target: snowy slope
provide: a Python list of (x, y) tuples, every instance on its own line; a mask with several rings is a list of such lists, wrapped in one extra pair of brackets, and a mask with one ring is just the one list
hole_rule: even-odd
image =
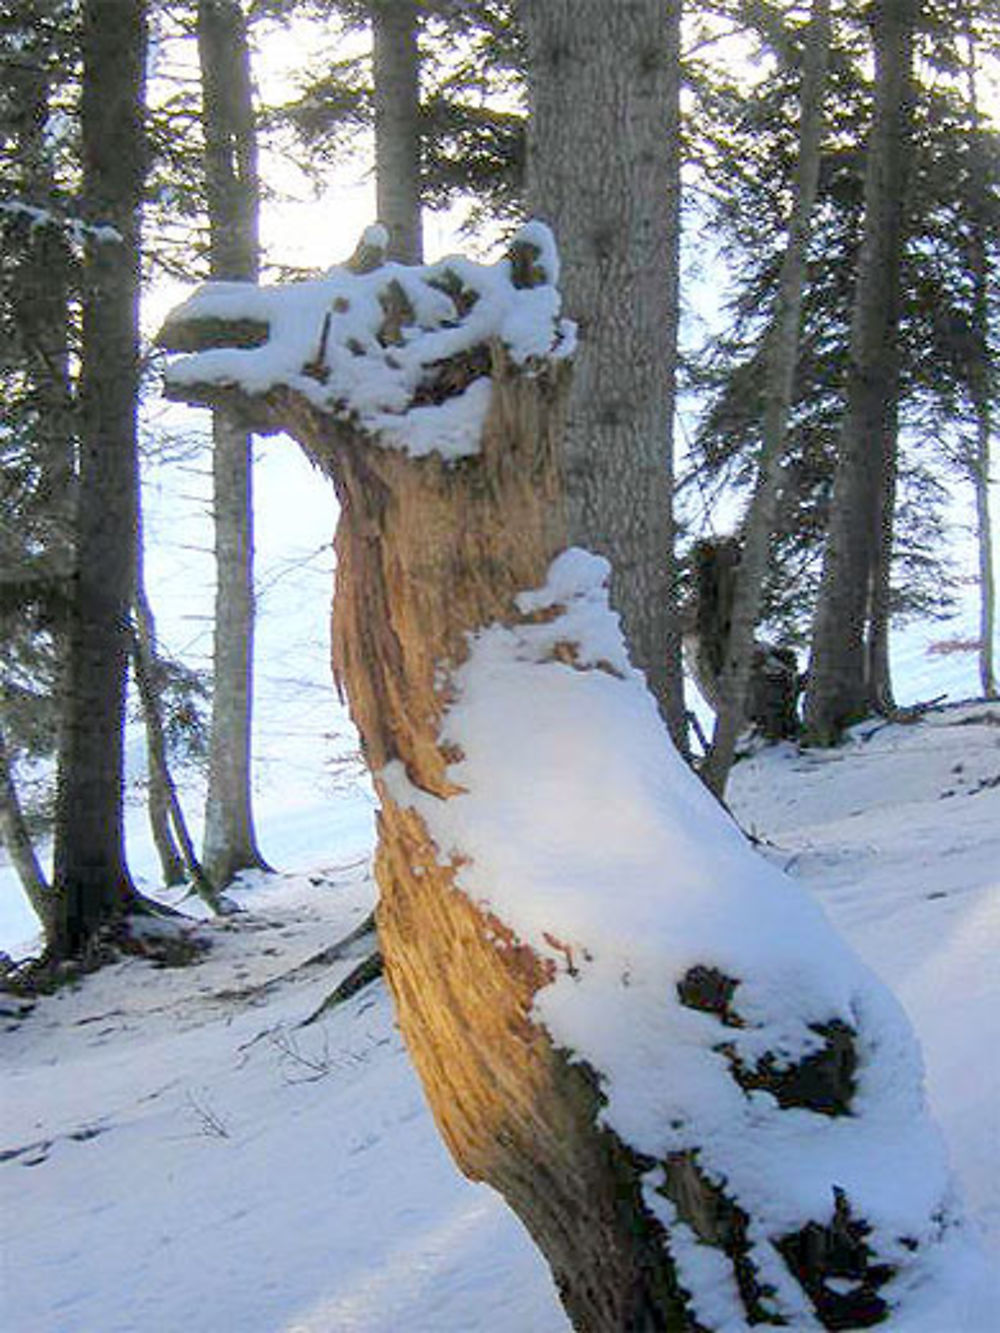
[[(391, 1333), (552, 1333), (566, 1327), (546, 1272), (517, 1223), (490, 1192), (458, 1178), (437, 1138), (400, 1045), (381, 983), (310, 1027), (298, 1028), (352, 963), (309, 966), (306, 960), (354, 927), (373, 899), (365, 854), (370, 825), (360, 798), (335, 821), (329, 801), (299, 812), (294, 832), (307, 856), (329, 835), (329, 853), (311, 872), (259, 879), (240, 893), (245, 915), (204, 927), (214, 946), (194, 968), (162, 969), (131, 959), (4, 1022), (0, 1206), (3, 1271), (0, 1324), (19, 1333), (218, 1333), (237, 1326), (247, 1333)], [(972, 1210), (995, 1256), (1000, 1257), (996, 1061), (1000, 991), (1000, 709), (973, 705), (934, 713), (919, 725), (859, 729), (848, 746), (831, 754), (798, 754), (791, 745), (764, 752), (737, 767), (734, 804), (746, 825), (771, 840), (766, 853), (815, 890), (837, 924), (902, 998), (924, 1042), (931, 1097)], [(1000, 1302), (994, 1311), (964, 1333), (986, 1333), (1000, 1325)]]
[[(261, 605), (257, 800), (263, 850), (284, 875), (257, 880), (241, 894), (246, 915), (202, 927), (215, 944), (196, 967), (173, 971), (130, 960), (0, 1023), (0, 1326), (15, 1333), (279, 1333), (550, 1333), (567, 1328), (546, 1271), (516, 1221), (492, 1193), (461, 1180), (441, 1147), (395, 1032), (385, 992), (378, 985), (312, 1027), (297, 1029), (351, 965), (301, 966), (354, 926), (370, 905), (371, 804), (362, 787), (339, 782), (332, 760), (354, 744), (328, 680), (330, 495), (288, 440), (267, 441), (258, 473)], [(924, 1044), (930, 1095), (974, 1217), (1000, 1264), (1000, 1154), (996, 1065), (1000, 1018), (1000, 784), (1000, 722), (967, 722), (975, 708), (940, 711), (913, 727), (862, 728), (849, 745), (826, 756), (778, 748), (737, 766), (732, 799), (744, 826), (773, 842), (764, 851), (816, 892), (837, 925), (904, 1002)], [(207, 652), (204, 609), (211, 596), (203, 492), (193, 480), (188, 522), (178, 523), (176, 497), (147, 497), (147, 524), (155, 533), (154, 580), (162, 634), (191, 659)], [(955, 626), (912, 628), (897, 645), (897, 681), (901, 699), (967, 696), (976, 689), (971, 658), (926, 656), (929, 639), (970, 636), (969, 614)], [(34, 928), (8, 869), (0, 865), (0, 948), (15, 949)], [(148, 888), (156, 879), (143, 811), (129, 812), (129, 858)], [(1000, 1326), (1000, 1300), (979, 1322), (934, 1333), (991, 1333)], [(199, 792), (185, 793), (197, 828)]]

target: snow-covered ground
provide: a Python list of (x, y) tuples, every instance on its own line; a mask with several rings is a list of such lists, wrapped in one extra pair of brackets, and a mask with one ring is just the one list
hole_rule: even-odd
[[(545, 1267), (517, 1222), (494, 1194), (459, 1177), (438, 1138), (396, 1032), (384, 987), (377, 983), (310, 1026), (300, 1027), (357, 960), (309, 961), (354, 928), (371, 907), (372, 802), (363, 784), (346, 781), (338, 761), (355, 743), (330, 686), (327, 641), (333, 508), (328, 491), (288, 441), (267, 441), (258, 471), (259, 703), (256, 722), (257, 806), (262, 847), (279, 874), (253, 877), (237, 894), (244, 913), (199, 927), (213, 944), (195, 966), (169, 969), (131, 958), (31, 1006), (0, 996), (0, 1328), (18, 1333), (408, 1333), (550, 1333), (568, 1328)], [(836, 925), (903, 1001), (923, 1043), (930, 1096), (974, 1223), (1000, 1267), (1000, 1030), (1000, 706), (946, 706), (914, 725), (863, 726), (834, 753), (800, 753), (790, 745), (762, 751), (736, 769), (732, 795), (736, 813), (767, 855), (815, 893)], [(178, 520), (175, 494), (160, 508), (155, 479), (147, 494), (147, 527), (154, 538), (149, 570), (165, 639), (190, 660), (208, 649), (205, 595), (204, 477), (192, 476), (188, 519)], [(900, 699), (971, 696), (976, 688), (970, 657), (927, 655), (930, 640), (972, 637), (968, 618), (952, 627), (914, 626), (896, 645)], [(0, 863), (0, 947), (18, 954), (35, 927), (8, 867)], [(155, 888), (155, 862), (140, 806), (128, 816), (130, 862), (146, 889)], [(993, 1333), (1000, 1325), (1000, 1295), (991, 1309), (931, 1333)], [(184, 793), (197, 832), (200, 795), (194, 783)], [(141, 742), (130, 742), (131, 771), (142, 770)], [(270, 545), (283, 517), (286, 538)]]
[[(314, 965), (308, 960), (354, 927), (371, 905), (369, 805), (359, 793), (316, 800), (291, 815), (282, 853), (293, 871), (252, 881), (238, 894), (245, 914), (203, 927), (213, 946), (196, 966), (173, 969), (127, 960), (21, 1012), (17, 1002), (4, 1000), (0, 1226), (3, 1273), (0, 1322), (14, 1333), (223, 1333), (350, 1333), (551, 1333), (566, 1326), (544, 1267), (518, 1224), (493, 1194), (458, 1177), (437, 1137), (396, 1032), (384, 987), (378, 983), (309, 1027), (299, 1027), (354, 962)], [(944, 1130), (968, 1205), (994, 1256), (1000, 1258), (997, 1051), (1000, 1038), (1000, 706), (970, 705), (939, 710), (915, 725), (863, 726), (836, 752), (800, 754), (790, 745), (762, 752), (736, 769), (735, 806), (746, 827), (768, 840), (764, 852), (815, 891), (838, 927), (901, 997), (923, 1040), (931, 1105)], [(979, 1333), (1000, 1327), (1000, 1302), (994, 1320), (985, 1310)]]

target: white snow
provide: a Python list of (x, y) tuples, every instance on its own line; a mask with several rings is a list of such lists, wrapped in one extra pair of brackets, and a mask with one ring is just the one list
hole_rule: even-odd
[(62, 215), (43, 207), (16, 200), (1, 200), (0, 212), (12, 216), (22, 216), (30, 222), (32, 229), (50, 226), (63, 230), (74, 243), (81, 247), (88, 238), (100, 244), (120, 244), (123, 239), (121, 232), (112, 225), (105, 223), (89, 223), (78, 217)]
[[(353, 963), (292, 970), (354, 926), (373, 899), (366, 863), (372, 827), (366, 801), (295, 784), (295, 807), (281, 801), (282, 782), (294, 780), (304, 756), (297, 748), (287, 775), (273, 751), (267, 796), (279, 801), (275, 823), (262, 808), (265, 843), (272, 859), (302, 872), (254, 879), (241, 897), (248, 914), (208, 927), (216, 946), (194, 969), (158, 970), (136, 960), (97, 974), (0, 1029), (0, 1151), (30, 1150), (0, 1161), (0, 1324), (20, 1333), (215, 1333), (234, 1326), (251, 1333), (555, 1333), (568, 1328), (545, 1269), (521, 1229), (496, 1196), (458, 1176), (440, 1143), (394, 1029), (385, 990), (378, 986), (310, 1028), (295, 1029)], [(764, 750), (735, 769), (734, 804), (745, 825), (775, 840), (767, 855), (813, 891), (857, 951), (893, 986), (919, 1032), (927, 1064), (930, 1097), (970, 1212), (996, 1264), (1000, 1259), (1000, 1180), (997, 1169), (998, 1050), (1000, 1046), (1000, 787), (985, 785), (1000, 776), (1000, 708), (971, 705), (936, 712), (917, 725), (862, 729), (840, 751), (800, 754), (791, 745)], [(967, 1272), (958, 1262), (935, 1292), (944, 1309), (889, 1325), (914, 1333), (992, 1333), (1000, 1324), (1000, 1297), (957, 1291)], [(682, 1266), (711, 1267), (713, 1256), (693, 1241), (680, 1252)], [(725, 1285), (707, 1282), (705, 1298), (725, 1310)], [(615, 802), (615, 770), (602, 779), (606, 800)], [(317, 734), (327, 725), (326, 700), (314, 720)]]
[[(920, 1061), (903, 1010), (923, 1045), (929, 1097), (973, 1230), (1000, 1261), (997, 1052), (1000, 1034), (1000, 707), (973, 705), (934, 712), (914, 726), (862, 726), (839, 751), (801, 754), (790, 744), (761, 752), (735, 769), (732, 803), (743, 826), (772, 841), (757, 858), (667, 747), (604, 601), (605, 562), (574, 550), (556, 560), (544, 587), (520, 594), (521, 625), (489, 628), (472, 641), (445, 729), (465, 758), (452, 769), (465, 794), (435, 803), (390, 769), (386, 785), (424, 810), (445, 858), (454, 847), (474, 856), (462, 879), (558, 964), (558, 980), (538, 996), (538, 1014), (561, 1041), (605, 1071), (608, 1122), (654, 1156), (698, 1141), (710, 1169), (776, 1229), (829, 1210), (832, 1181), (859, 1201), (888, 1248), (901, 1226), (932, 1242), (937, 1204), (955, 1216), (943, 1149), (921, 1106)], [(567, 1326), (544, 1264), (499, 1198), (459, 1178), (435, 1132), (379, 983), (309, 1027), (299, 1027), (358, 959), (313, 966), (309, 959), (354, 928), (373, 903), (371, 804), (359, 788), (338, 791), (328, 775), (328, 732), (345, 735), (324, 664), (329, 561), (262, 576), (258, 812), (265, 852), (284, 874), (247, 878), (240, 916), (198, 926), (214, 947), (189, 969), (126, 960), (23, 1010), (0, 996), (0, 1325), (25, 1333), (215, 1333), (231, 1327), (255, 1333), (555, 1333)], [(295, 285), (286, 301), (270, 290), (220, 283), (191, 298), (211, 314), (268, 319), (267, 347), (199, 355), (184, 374), (236, 379), (252, 392), (298, 376), (331, 313), (326, 384), (305, 376), (311, 394), (335, 393), (394, 446), (458, 457), (473, 447), (489, 387), (477, 381), (438, 408), (410, 401), (430, 359), (499, 334), (527, 361), (568, 332), (555, 330), (554, 286), (515, 292), (504, 268), (442, 263), (483, 295), (458, 329), (450, 300), (423, 279), (400, 278), (423, 332), (396, 348), (377, 344), (378, 291), (394, 268)], [(701, 962), (739, 979), (733, 1002), (749, 1026), (724, 1032), (749, 1065), (767, 1048), (792, 1060), (818, 1043), (811, 1025), (839, 1017), (858, 1031), (863, 1055), (856, 1118), (776, 1110), (768, 1093), (741, 1095), (727, 1075), (715, 1018), (677, 1004), (676, 979)], [(995, 1333), (1000, 1306), (965, 1231), (957, 1227), (926, 1249), (890, 1326), (902, 1333)], [(680, 1227), (676, 1257), (703, 1313), (734, 1333), (744, 1327), (724, 1262)], [(797, 1329), (812, 1327), (794, 1286), (758, 1231), (757, 1256)], [(0, 947), (14, 949), (28, 925), (8, 866), (0, 866)], [(921, 695), (947, 691), (950, 659), (922, 659)], [(149, 853), (134, 852), (144, 813), (129, 811), (130, 856), (149, 890), (156, 887)], [(296, 636), (309, 607), (321, 621), (307, 653)], [(650, 1172), (645, 1195), (667, 1221), (673, 1212)], [(283, 486), (263, 482), (258, 500), (289, 507)], [(200, 576), (189, 575), (180, 596), (194, 604)], [(556, 262), (538, 245), (551, 281)]]
[[(602, 587), (608, 566), (588, 553), (570, 551), (556, 561), (546, 587), (519, 598), (522, 613), (562, 604), (564, 613), (542, 624), (495, 625), (471, 638), (469, 656), (450, 681), (456, 700), (445, 716), (442, 737), (464, 757), (448, 769), (462, 793), (445, 801), (411, 787), (398, 761), (383, 776), (390, 795), (421, 813), (444, 859), (456, 864), (456, 885), (484, 904), (556, 967), (557, 980), (536, 996), (536, 1013), (556, 1042), (600, 1072), (606, 1122), (631, 1146), (654, 1159), (697, 1150), (700, 1168), (762, 1225), (753, 1260), (769, 1278), (784, 1265), (768, 1243), (831, 1215), (835, 1188), (846, 1191), (854, 1211), (872, 1225), (872, 1244), (892, 1261), (907, 1259), (901, 1237), (918, 1241), (924, 1282), (960, 1255), (944, 1146), (924, 1110), (920, 1054), (898, 1003), (842, 942), (812, 898), (757, 855), (672, 748), (640, 676), (628, 670), (617, 624)], [(780, 1068), (821, 1047), (815, 1028), (835, 1021), (857, 1034), (857, 1089), (850, 1116), (781, 1108), (767, 1091), (746, 1095), (732, 1077), (723, 1044), (750, 1070), (767, 1054)], [(733, 1005), (747, 1027), (723, 1028), (717, 1017), (682, 1005), (677, 986), (697, 964), (738, 980)], [(552, 653), (557, 642), (580, 644), (573, 666)], [(887, 1294), (906, 1310), (906, 1282)], [(778, 1301), (783, 1315), (801, 1317), (801, 1310)]]
[[(500, 342), (516, 364), (526, 365), (555, 351), (562, 357), (572, 352), (573, 326), (559, 319), (558, 259), (549, 228), (535, 221), (518, 231), (513, 243), (534, 247), (543, 280), (531, 288), (514, 287), (508, 257), (486, 266), (455, 255), (423, 267), (386, 263), (363, 275), (335, 267), (321, 279), (271, 287), (235, 282), (213, 282), (200, 288), (174, 312), (175, 319), (249, 320), (268, 325), (268, 338), (260, 347), (211, 349), (174, 359), (167, 370), (167, 382), (177, 387), (194, 383), (237, 385), (256, 396), (280, 385), (292, 387), (317, 406), (353, 422), (382, 444), (422, 455), (435, 451), (449, 461), (476, 452), (488, 403), (490, 382), (484, 369), (462, 393), (431, 402), (413, 401), (418, 389), (444, 360)], [(379, 340), (389, 299), (401, 305), (404, 297), (407, 310), (392, 338)], [(373, 246), (379, 240), (377, 223), (364, 234)]]

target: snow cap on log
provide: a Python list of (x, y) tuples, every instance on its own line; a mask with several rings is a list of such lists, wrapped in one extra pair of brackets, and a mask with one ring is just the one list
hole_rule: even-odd
[(558, 258), (552, 234), (544, 224), (532, 221), (519, 230), (502, 260), (487, 266), (454, 255), (424, 267), (381, 262), (379, 224), (367, 228), (352, 259), (317, 279), (279, 286), (259, 286), (242, 282), (206, 283), (170, 315), (156, 341), (167, 350), (190, 353), (170, 363), (165, 379), (168, 397), (201, 403), (211, 398), (211, 389), (237, 389), (256, 400), (281, 387), (295, 391), (320, 410), (350, 422), (384, 445), (419, 456), (435, 452), (450, 460), (477, 453), (490, 397), (490, 346), (501, 343), (514, 363), (529, 367), (532, 361), (572, 354), (574, 326), (559, 317)]

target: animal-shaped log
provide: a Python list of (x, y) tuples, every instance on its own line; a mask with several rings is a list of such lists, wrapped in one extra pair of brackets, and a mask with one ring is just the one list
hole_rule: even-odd
[(918, 1058), (904, 1016), (796, 886), (761, 861), (674, 751), (641, 678), (630, 666), (606, 594), (607, 564), (567, 545), (562, 503), (561, 434), (574, 331), (559, 319), (556, 251), (545, 228), (531, 223), (491, 268), (456, 259), (417, 269), (389, 263), (278, 289), (213, 283), (171, 316), (160, 342), (193, 352), (168, 368), (168, 395), (194, 404), (224, 403), (256, 431), (288, 431), (333, 483), (340, 504), (332, 657), (379, 794), (377, 869), (381, 947), (400, 1025), (439, 1127), (462, 1171), (502, 1192), (544, 1253), (573, 1326), (582, 1331), (735, 1329), (757, 1324), (857, 1329), (880, 1322), (931, 1279), (941, 1300), (955, 1297), (941, 1278), (955, 1236), (941, 1146), (923, 1111)]

